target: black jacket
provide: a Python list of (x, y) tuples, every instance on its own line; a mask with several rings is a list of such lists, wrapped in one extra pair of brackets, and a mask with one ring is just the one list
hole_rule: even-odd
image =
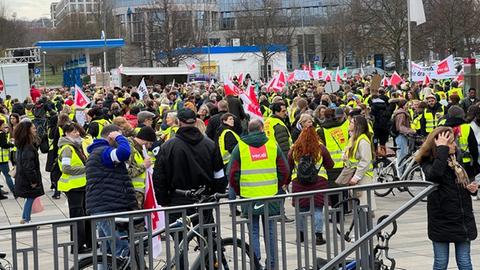
[[(212, 116), (209, 120), (205, 134), (212, 140), (214, 140), (217, 132), (220, 126), (222, 125), (221, 118), (227, 111), (221, 111), (216, 114)], [(239, 135), (243, 134), (242, 133), (242, 129), (241, 122), (235, 115), (234, 118), (234, 126), (233, 130)]]
[(376, 98), (372, 100), (371, 107), (371, 111), (370, 115), (374, 117), (374, 122), (373, 126), (374, 132), (377, 131), (381, 131), (388, 130), (389, 128), (389, 121), (391, 117), (391, 115), (389, 112), (387, 104), (383, 99), (379, 98)]
[(422, 168), (425, 174), (426, 180), (438, 184), (438, 188), (428, 196), (427, 212), (428, 214), (428, 235), (430, 240), (440, 242), (451, 242), (470, 241), (476, 239), (477, 235), (476, 224), (472, 207), (471, 193), (466, 189), (456, 183), (456, 176), (454, 172), (448, 165), (447, 160), (449, 156), (449, 148), (446, 146), (438, 146), (436, 155), (433, 160), (422, 163)]
[(239, 98), (235, 96), (229, 95), (231, 96), (227, 96), (226, 99), (228, 104), (229, 112), (231, 113), (241, 120), (244, 120), (246, 117), (243, 107)]
[(20, 116), (25, 115), (25, 108), (23, 103), (16, 103), (12, 105), (12, 113), (16, 113), (20, 115)]
[[(16, 157), (17, 163), (16, 167), (15, 184), (15, 195), (19, 197), (26, 198), (35, 198), (44, 195), (44, 191), (42, 182), (42, 178), (40, 170), (39, 158), (38, 151), (36, 147), (32, 145), (26, 145), (23, 147), (17, 147)], [(33, 184), (37, 185), (34, 187), (30, 186)]]
[[(175, 194), (175, 189), (188, 190), (197, 189), (201, 186), (208, 186), (212, 192), (224, 192), (226, 185), (225, 176), (221, 177), (223, 173), (223, 162), (218, 149), (214, 142), (205, 136), (195, 127), (180, 127), (177, 132), (175, 138), (170, 139), (161, 146), (155, 162), (153, 177), (153, 181), (157, 200), (160, 205), (165, 206), (169, 206), (191, 204), (196, 202), (180, 195)], [(215, 173), (220, 173), (219, 177), (215, 177)]]
[[(290, 143), (290, 133), (288, 127), (286, 123), (287, 128), (279, 124), (278, 124), (274, 126), (274, 136), (277, 143), (280, 147), (281, 148), (284, 155), (285, 156), (287, 156), (291, 146)], [(282, 119), (274, 115), (270, 117), (276, 118), (284, 122), (284, 123), (286, 122)]]

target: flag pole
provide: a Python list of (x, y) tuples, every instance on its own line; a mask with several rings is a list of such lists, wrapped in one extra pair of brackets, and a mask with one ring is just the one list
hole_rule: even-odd
[(412, 73), (411, 75), (412, 67), (411, 69), (412, 55), (411, 36), (411, 23), (410, 4), (410, 0), (407, 0), (407, 12), (408, 16), (407, 20), (408, 28), (408, 77), (409, 75), (408, 79), (411, 83), (412, 77)]

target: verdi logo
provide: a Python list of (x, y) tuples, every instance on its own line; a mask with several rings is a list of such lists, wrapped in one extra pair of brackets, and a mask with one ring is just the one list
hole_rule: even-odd
[(264, 160), (268, 158), (268, 157), (265, 145), (261, 145), (263, 146), (257, 148), (252, 146), (249, 146), (250, 153), (251, 157), (251, 160), (254, 161)]

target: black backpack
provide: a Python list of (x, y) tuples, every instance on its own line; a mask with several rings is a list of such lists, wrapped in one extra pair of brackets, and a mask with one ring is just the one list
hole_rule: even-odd
[(315, 165), (316, 165), (312, 157), (310, 156), (302, 156), (299, 161), (297, 167), (297, 180), (298, 180), (300, 184), (307, 185), (313, 184), (317, 182), (318, 178), (318, 173), (319, 169), (317, 169)]

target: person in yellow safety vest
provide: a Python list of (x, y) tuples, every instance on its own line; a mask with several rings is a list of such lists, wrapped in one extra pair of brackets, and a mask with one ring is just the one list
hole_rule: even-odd
[(62, 127), (68, 123), (71, 122), (67, 113), (61, 113), (56, 117), (52, 117), (49, 121), (49, 127), (48, 136), (49, 148), (46, 161), (45, 170), (50, 173), (51, 189), (55, 190), (52, 196), (53, 199), (60, 199), (60, 191), (58, 191), (58, 180), (60, 179), (61, 173), (57, 160), (58, 158), (58, 145), (59, 139), (63, 137), (64, 133)]
[(454, 95), (455, 94), (459, 96), (461, 101), (463, 99), (464, 99), (463, 89), (459, 87), (458, 86), (458, 82), (456, 81), (454, 81), (451, 83), (451, 87), (449, 91), (447, 92), (448, 96)]
[(240, 139), (239, 135), (237, 135), (233, 129), (234, 127), (234, 115), (230, 113), (224, 113), (220, 119), (222, 123), (218, 130), (215, 141), (218, 145), (221, 157), (222, 157), (223, 163), (226, 166), (230, 160), (231, 153), (237, 144)]
[(161, 131), (161, 133), (160, 138), (165, 142), (169, 140), (174, 137), (179, 127), (179, 121), (177, 116), (177, 112), (173, 111), (169, 111), (171, 112), (168, 112), (165, 118), (165, 124), (167, 127), (165, 130)]
[[(249, 198), (270, 197), (275, 196), (280, 189), (288, 184), (289, 174), (289, 170), (288, 165), (282, 150), (275, 142), (274, 138), (268, 138), (264, 132), (263, 124), (260, 120), (256, 119), (249, 122), (248, 127), (248, 135), (242, 137), (238, 144), (233, 151), (231, 159), (227, 169), (227, 174), (230, 186), (234, 189), (235, 193), (242, 198)], [(268, 240), (270, 254), (267, 254), (266, 259), (269, 269), (276, 269), (274, 261), (275, 255), (274, 246), (273, 221), (265, 222), (265, 212), (268, 208), (269, 215), (278, 215), (280, 212), (281, 202), (277, 201), (255, 201), (248, 205), (242, 203), (242, 216), (247, 217), (251, 217), (252, 226), (249, 227), (251, 237), (250, 241), (257, 259), (261, 260), (260, 241), (260, 217), (262, 216), (264, 232), (265, 232), (268, 224), (268, 229), (269, 235), (264, 237), (265, 241)]]
[(290, 148), (292, 142), (289, 128), (287, 126), (284, 122), (287, 116), (287, 111), (286, 106), (282, 103), (274, 103), (271, 105), (272, 115), (267, 118), (264, 125), (265, 131), (267, 137), (274, 140), (278, 144), (282, 150), (285, 156), (287, 155)]
[(138, 133), (142, 127), (147, 126), (154, 128), (153, 127), (154, 119), (156, 115), (153, 113), (149, 111), (142, 111), (137, 114), (137, 119), (138, 123), (136, 128), (134, 129), (136, 134), (137, 133)]
[[(10, 153), (10, 148), (14, 146), (9, 140), (9, 131), (8, 122), (3, 119), (0, 119), (0, 171), (4, 175), (8, 188), (16, 199), (15, 192), (15, 185), (9, 173), (10, 169), (9, 167)], [(0, 193), (0, 200), (8, 198), (8, 197), (4, 195), (3, 190)]]
[[(83, 151), (81, 144), (82, 139), (80, 135), (82, 128), (76, 123), (70, 122), (63, 126), (65, 136), (61, 137), (58, 142), (58, 165), (61, 172), (61, 176), (58, 182), (58, 190), (65, 193), (68, 201), (69, 213), (69, 217), (73, 218), (86, 216), (86, 204), (85, 199), (86, 187), (86, 171), (85, 164), (87, 159)], [(87, 221), (81, 221), (77, 223), (77, 233), (78, 253), (86, 253), (91, 252), (92, 245), (91, 238), (91, 223)], [(70, 237), (73, 238), (73, 230)]]
[(297, 104), (296, 108), (293, 112), (290, 112), (289, 119), (289, 123), (294, 124), (296, 124), (296, 122), (300, 116), (301, 115), (306, 111), (309, 109), (308, 106), (309, 103), (308, 102), (305, 98), (299, 98), (296, 104)]
[[(288, 155), (289, 167), (292, 168), (292, 193), (312, 191), (324, 189), (328, 188), (328, 178), (326, 169), (333, 169), (334, 163), (328, 151), (321, 141), (318, 135), (312, 125), (303, 128), (298, 138), (292, 147)], [(314, 194), (314, 206), (311, 210), (310, 204), (310, 200), (306, 199), (300, 199), (298, 203), (294, 202), (294, 207), (299, 208), (300, 212), (306, 212), (314, 209), (315, 232), (317, 245), (322, 245), (326, 243), (323, 237), (323, 216), (324, 198), (322, 193)], [(304, 242), (305, 226), (305, 219), (301, 218), (299, 226), (300, 234), (300, 242)]]
[(8, 111), (11, 112), (12, 110), (12, 100), (10, 95), (6, 95), (4, 102), (4, 104)]
[[(351, 168), (355, 168), (355, 173), (350, 181), (350, 185), (358, 185), (373, 184), (373, 167), (374, 149), (372, 141), (372, 135), (369, 131), (368, 125), (368, 121), (363, 115), (358, 115), (353, 117), (350, 122), (349, 129), (350, 138), (345, 150), (342, 158), (345, 163), (345, 167)], [(366, 191), (362, 191), (354, 195), (360, 199), (360, 205), (368, 205), (368, 200)], [(376, 208), (375, 199), (373, 195), (371, 198), (371, 209), (373, 212)]]
[(148, 168), (152, 166), (152, 161), (150, 156), (144, 157), (143, 150), (144, 146), (146, 150), (151, 148), (153, 144), (156, 140), (156, 137), (154, 129), (148, 126), (142, 127), (134, 138), (128, 138), (131, 150), (131, 154), (129, 159), (127, 163), (128, 165), (128, 171), (129, 175), (132, 180), (132, 184), (136, 191), (136, 196), (137, 202), (139, 209), (143, 209), (143, 205), (145, 190), (145, 186), (146, 172)]
[(427, 103), (427, 107), (424, 111), (420, 120), (420, 124), (421, 126), (420, 130), (420, 134), (426, 136), (438, 126), (438, 121), (444, 116), (445, 110), (443, 106), (437, 102), (436, 97), (431, 94), (424, 97)]
[(168, 93), (168, 98), (170, 101), (170, 109), (176, 111), (177, 111), (183, 108), (183, 101), (181, 100), (177, 91), (172, 91)]
[(28, 103), (25, 107), (25, 114), (30, 120), (34, 120), (35, 118), (34, 113), (33, 115), (33, 110), (34, 104), (30, 103)]
[(93, 139), (98, 139), (101, 137), (100, 135), (104, 127), (109, 124), (109, 121), (105, 119), (103, 114), (101, 108), (97, 107), (90, 109), (87, 114), (87, 120), (89, 120), (89, 123), (87, 133), (91, 135)]

